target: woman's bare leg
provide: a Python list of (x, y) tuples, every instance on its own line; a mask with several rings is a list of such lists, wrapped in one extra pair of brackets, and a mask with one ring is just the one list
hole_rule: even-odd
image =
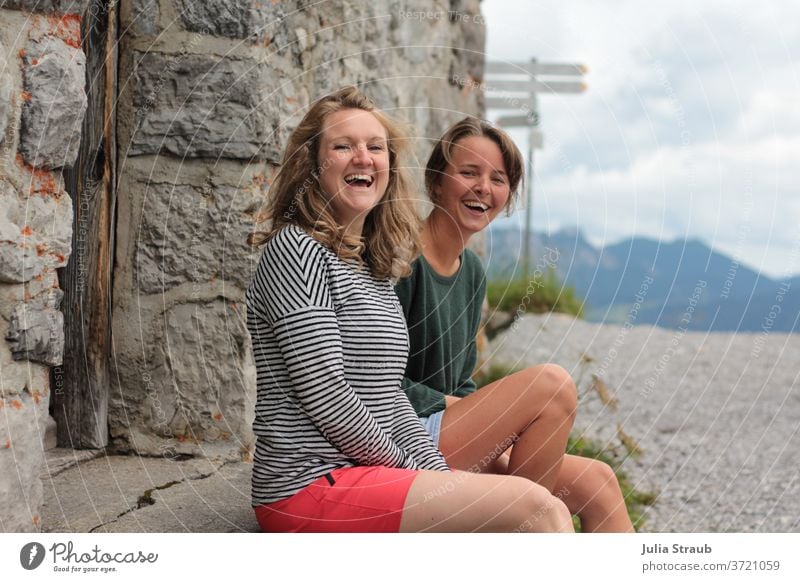
[(566, 455), (561, 467), (555, 487), (572, 514), (578, 514), (581, 524), (581, 531), (586, 532), (633, 532), (634, 528), (630, 520), (618, 480), (612, 469), (607, 464), (597, 460), (571, 455)]
[(514, 444), (508, 465), (509, 474), (522, 476), (553, 491), (565, 451), (568, 436), (575, 418), (577, 399), (575, 385), (568, 373), (558, 365), (548, 364), (533, 367), (503, 378), (448, 406), (443, 417), (439, 445), (449, 465), (454, 468), (474, 472), (485, 472), (505, 450)]
[(400, 528), (402, 532), (574, 532), (569, 511), (562, 501), (553, 496), (544, 488), (526, 479), (512, 476), (486, 475), (459, 471), (454, 472), (420, 471), (412, 484), (405, 502)]

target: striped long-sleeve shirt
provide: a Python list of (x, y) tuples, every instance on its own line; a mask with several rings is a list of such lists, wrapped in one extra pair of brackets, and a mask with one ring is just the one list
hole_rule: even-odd
[(254, 278), (246, 294), (248, 328), (251, 335), (257, 371), (257, 396), (254, 426), (256, 441), (251, 498), (254, 506), (285, 499), (335, 468), (360, 465), (376, 465), (414, 469), (449, 470), (418, 419), (400, 386), (408, 355), (408, 335), (404, 318), (390, 281), (375, 279), (367, 271), (350, 265), (298, 227), (285, 227), (266, 244)]

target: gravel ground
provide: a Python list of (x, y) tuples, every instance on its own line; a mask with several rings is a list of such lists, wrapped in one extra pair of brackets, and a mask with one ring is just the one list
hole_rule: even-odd
[(618, 401), (617, 412), (604, 405), (593, 393), (582, 397), (575, 429), (606, 443), (620, 443), (615, 433), (618, 424), (641, 445), (643, 453), (638, 459), (628, 458), (623, 466), (639, 489), (658, 492), (658, 501), (646, 511), (646, 532), (800, 532), (800, 335), (769, 333), (738, 334), (685, 332), (646, 326), (623, 326), (592, 324), (561, 315), (525, 316), (490, 344), (491, 360), (522, 367), (545, 362), (555, 362), (570, 370), (582, 393), (592, 384), (592, 374), (598, 375)]

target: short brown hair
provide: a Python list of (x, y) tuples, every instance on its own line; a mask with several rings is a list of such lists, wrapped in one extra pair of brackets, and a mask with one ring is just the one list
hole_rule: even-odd
[(434, 146), (427, 163), (425, 173), (425, 186), (431, 200), (435, 202), (435, 191), (452, 159), (452, 153), (459, 141), (471, 137), (484, 137), (494, 142), (500, 149), (509, 183), (509, 196), (507, 207), (510, 211), (517, 198), (523, 182), (524, 164), (522, 155), (513, 141), (507, 133), (484, 120), (474, 117), (466, 117), (449, 128)]
[[(412, 182), (401, 160), (407, 154), (408, 140), (398, 124), (380, 111), (369, 98), (352, 85), (324, 97), (314, 103), (289, 138), (280, 170), (270, 189), (265, 216), (273, 221), (267, 231), (250, 233), (248, 243), (257, 246), (267, 241), (281, 228), (288, 225), (298, 225), (345, 260), (363, 261), (368, 255), (369, 270), (378, 278), (397, 278), (410, 274), (410, 263), (419, 253), (419, 220), (414, 207)], [(346, 234), (343, 226), (337, 223), (320, 188), (318, 155), (325, 121), (329, 115), (347, 109), (356, 109), (371, 112), (386, 130), (389, 159), (389, 177), (386, 191), (381, 201), (366, 217), (361, 238)]]

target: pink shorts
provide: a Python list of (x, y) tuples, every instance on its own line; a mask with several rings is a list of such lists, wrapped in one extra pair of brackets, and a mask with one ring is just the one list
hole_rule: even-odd
[(351, 533), (378, 532), (398, 532), (406, 497), (418, 471), (377, 466), (356, 466), (337, 469), (315, 481), (291, 497), (255, 508), (256, 517), (263, 532), (347, 532)]

